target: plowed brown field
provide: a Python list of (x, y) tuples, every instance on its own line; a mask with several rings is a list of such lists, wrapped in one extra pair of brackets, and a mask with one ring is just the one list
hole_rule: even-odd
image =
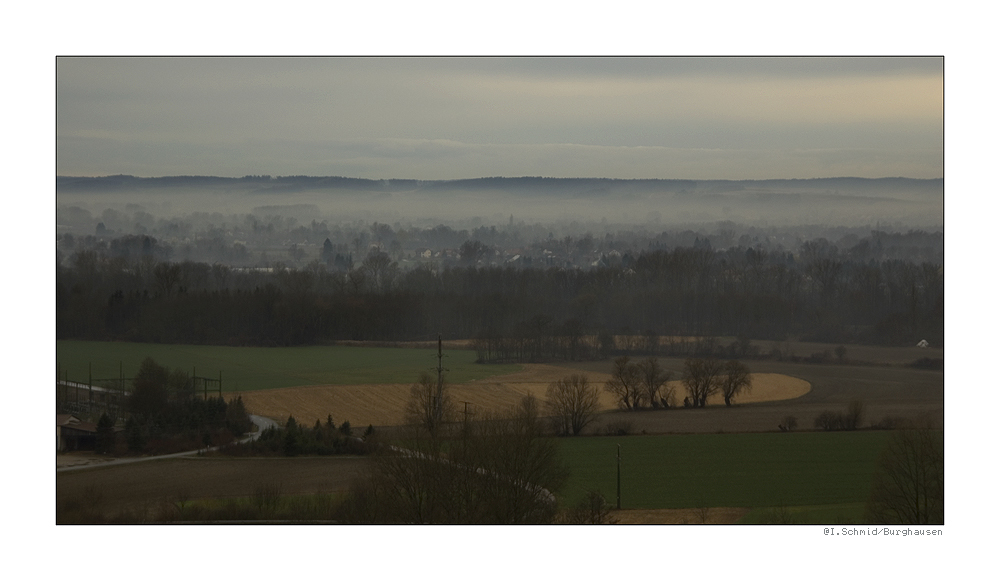
[[(243, 392), (231, 396), (241, 395), (248, 411), (284, 422), (290, 414), (300, 423), (312, 424), (317, 420), (324, 422), (329, 414), (338, 425), (347, 419), (354, 427), (400, 425), (404, 420), (404, 411), (410, 390), (410, 384), (369, 384), (365, 385), (318, 385)], [(552, 383), (572, 373), (569, 369), (553, 365), (527, 364), (522, 371), (449, 387), (452, 399), (462, 412), (467, 401), (471, 412), (498, 411), (514, 405), (525, 395), (530, 394), (544, 400), (546, 388)], [(753, 385), (752, 392), (739, 396), (738, 403), (747, 403), (790, 399), (799, 397), (810, 391), (810, 384), (803, 380), (775, 373), (752, 373)], [(599, 389), (602, 410), (615, 410), (618, 403), (611, 394), (603, 390), (603, 385), (611, 376), (604, 373), (587, 373), (590, 383)], [(669, 387), (674, 387), (678, 402), (683, 400), (684, 388), (680, 381), (671, 381)], [(714, 396), (707, 401), (709, 405), (723, 405), (722, 396)]]
[(750, 510), (745, 508), (713, 507), (704, 509), (662, 509), (630, 510), (613, 510), (610, 517), (620, 524), (736, 524)]

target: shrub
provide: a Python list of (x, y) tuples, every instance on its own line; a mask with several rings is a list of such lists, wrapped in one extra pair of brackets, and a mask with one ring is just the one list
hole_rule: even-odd
[(934, 358), (922, 357), (910, 363), (909, 367), (920, 369), (939, 370), (943, 370), (944, 362), (942, 358)]
[(258, 513), (271, 513), (278, 508), (282, 500), (281, 489), (280, 484), (274, 483), (268, 483), (266, 484), (256, 484), (252, 492), (251, 499), (253, 506), (257, 509)]
[(565, 516), (565, 520), (567, 524), (615, 524), (618, 520), (611, 516), (611, 506), (606, 500), (604, 496), (598, 491), (590, 490), (585, 496), (576, 506), (568, 511)]
[(856, 430), (861, 424), (864, 414), (865, 404), (859, 400), (855, 400), (850, 403), (846, 413), (839, 413), (827, 410), (818, 415), (814, 422), (815, 427), (819, 428), (825, 431)]
[(864, 415), (865, 406), (864, 403), (859, 400), (854, 400), (849, 403), (847, 414), (844, 419), (844, 429), (851, 430), (857, 429), (861, 426)]
[(812, 363), (826, 363), (831, 360), (831, 356), (829, 351), (825, 351), (821, 352), (812, 353), (806, 360), (807, 362)]
[(792, 514), (786, 506), (782, 505), (783, 506), (770, 508), (762, 517), (761, 524), (786, 525), (796, 524)]
[(830, 431), (839, 430), (842, 423), (841, 414), (831, 411), (823, 411), (815, 418), (814, 423), (815, 427), (819, 428), (825, 431)]
[(890, 430), (899, 429), (905, 427), (908, 423), (906, 419), (900, 416), (894, 416), (886, 415), (878, 422), (871, 425), (872, 429)]
[(611, 421), (605, 426), (605, 431), (607, 435), (618, 436), (628, 435), (632, 433), (634, 429), (634, 425), (631, 420), (623, 419)]

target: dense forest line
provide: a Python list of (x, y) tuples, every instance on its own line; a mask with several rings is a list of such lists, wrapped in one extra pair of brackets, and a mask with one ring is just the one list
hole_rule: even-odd
[(737, 246), (715, 251), (711, 245), (650, 249), (598, 262), (593, 268), (519, 267), (509, 265), (429, 264), (403, 269), (388, 253), (374, 245), (362, 260), (345, 261), (343, 255), (331, 252), (301, 268), (283, 266), (245, 268), (191, 261), (172, 262), (165, 248), (150, 237), (130, 235), (97, 249), (80, 250), (58, 257), (56, 289), (57, 338), (236, 345), (301, 345), (343, 340), (397, 341), (432, 338), (441, 333), (447, 338), (480, 338), (480, 343), (514, 337), (533, 337), (539, 347), (525, 358), (580, 358), (600, 355), (600, 349), (577, 349), (588, 338), (634, 335), (731, 336), (770, 340), (793, 339), (847, 343), (914, 344), (922, 338), (943, 345), (943, 268), (940, 263), (872, 258), (872, 238), (843, 251), (824, 240), (807, 241), (795, 252)]

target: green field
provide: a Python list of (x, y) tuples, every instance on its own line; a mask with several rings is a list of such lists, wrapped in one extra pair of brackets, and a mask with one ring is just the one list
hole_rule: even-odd
[[(588, 490), (599, 490), (614, 505), (616, 494), (616, 446), (621, 445), (622, 508), (639, 509), (718, 507), (781, 508), (797, 515), (796, 522), (817, 520), (832, 522), (846, 509), (849, 514), (858, 514), (869, 494), (877, 458), (892, 433), (879, 431), (766, 433), (567, 438), (559, 440), (559, 449), (572, 474), (561, 496), (564, 505), (570, 506), (579, 501)], [(766, 521), (765, 509), (749, 514), (750, 522)]]
[[(321, 384), (344, 385), (380, 383), (413, 383), (423, 371), (434, 373), (438, 362), (436, 349), (333, 346), (281, 347), (240, 347), (73, 341), (56, 341), (56, 358), (60, 377), (68, 376), (71, 381), (87, 382), (88, 378), (118, 378), (120, 365), (125, 378), (133, 376), (144, 357), (151, 357), (158, 363), (172, 369), (179, 368), (189, 373), (193, 370), (200, 376), (217, 378), (221, 371), (224, 392), (242, 391)], [(448, 381), (461, 383), (520, 370), (518, 365), (481, 365), (475, 363), (476, 352), (469, 350), (446, 350), (444, 360)]]

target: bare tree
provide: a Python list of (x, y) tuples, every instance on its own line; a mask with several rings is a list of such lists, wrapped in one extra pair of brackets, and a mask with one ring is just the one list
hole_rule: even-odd
[(672, 373), (661, 368), (658, 359), (654, 357), (650, 357), (638, 363), (637, 366), (639, 370), (642, 390), (644, 400), (649, 402), (652, 407), (659, 407), (661, 401), (666, 402), (670, 396), (670, 392), (665, 393), (662, 397), (659, 394), (660, 390), (669, 382), (672, 377)]
[(546, 405), (555, 422), (558, 433), (577, 435), (589, 424), (593, 422), (599, 407), (599, 394), (596, 388), (590, 385), (586, 375), (573, 374), (565, 377), (549, 385), (546, 394), (547, 401)]
[(752, 380), (750, 372), (747, 366), (736, 360), (731, 360), (724, 365), (724, 374), (721, 378), (720, 383), (720, 389), (724, 398), (726, 406), (731, 406), (733, 398), (742, 393), (749, 393), (752, 388)]
[(612, 374), (612, 378), (605, 383), (605, 390), (615, 395), (622, 409), (631, 410), (641, 408), (644, 399), (641, 389), (641, 378), (638, 366), (630, 363), (630, 359), (626, 356), (615, 358)]
[(454, 406), (447, 389), (446, 385), (442, 384), (440, 390), (436, 379), (427, 373), (422, 373), (418, 383), (411, 386), (410, 397), (406, 405), (405, 412), (407, 424), (423, 427), (434, 439), (438, 436), (443, 425), (454, 418)]
[(542, 437), (537, 401), (528, 395), (518, 406), (501, 413), (488, 412), (472, 424), (466, 445), (454, 447), (446, 454), (431, 442), (416, 435), (408, 441), (406, 449), (384, 445), (374, 457), (370, 474), (353, 486), (341, 507), (340, 518), (347, 522), (372, 523), (539, 524), (552, 522), (557, 513), (558, 504), (554, 495), (566, 481), (568, 473), (560, 460), (555, 440)]
[(944, 524), (944, 458), (943, 431), (929, 429), (899, 431), (893, 437), (880, 457), (871, 495), (866, 508), (866, 521), (877, 524)]
[(365, 285), (367, 278), (366, 270), (362, 268), (356, 268), (349, 271), (346, 276), (351, 289), (355, 294), (359, 294), (361, 292)]
[(397, 263), (393, 262), (388, 254), (376, 248), (372, 248), (362, 264), (362, 268), (366, 273), (374, 292), (381, 293), (388, 291), (391, 287), (398, 273), (398, 268)]
[(612, 515), (612, 506), (599, 491), (592, 490), (587, 493), (573, 509), (568, 510), (565, 516), (565, 521), (569, 524), (616, 524), (619, 520)]
[(845, 429), (853, 430), (857, 429), (861, 426), (864, 415), (865, 407), (864, 402), (857, 400), (852, 400), (849, 404), (847, 413), (845, 417)]
[(687, 390), (693, 407), (704, 407), (708, 397), (718, 391), (720, 386), (720, 380), (717, 376), (723, 371), (723, 365), (720, 361), (713, 359), (700, 359), (688, 358), (685, 362), (685, 368), (683, 382)]

